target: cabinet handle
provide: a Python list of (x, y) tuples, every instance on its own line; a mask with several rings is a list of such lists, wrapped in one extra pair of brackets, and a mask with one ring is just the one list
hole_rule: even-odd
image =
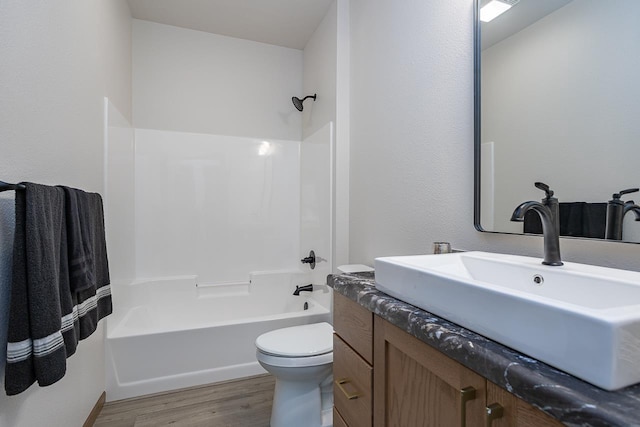
[(504, 409), (501, 405), (497, 403), (492, 403), (494, 404), (488, 405), (485, 409), (485, 415), (486, 427), (491, 427), (494, 420), (502, 418), (504, 414)]
[(344, 387), (344, 384), (350, 383), (352, 381), (351, 380), (347, 378), (343, 378), (335, 381), (335, 383), (348, 400), (352, 400), (356, 399), (360, 396), (357, 392), (353, 393), (348, 393)]
[(476, 399), (476, 389), (470, 386), (464, 388), (460, 390), (461, 408), (461, 424), (460, 422), (461, 427), (466, 427), (466, 406), (467, 402)]

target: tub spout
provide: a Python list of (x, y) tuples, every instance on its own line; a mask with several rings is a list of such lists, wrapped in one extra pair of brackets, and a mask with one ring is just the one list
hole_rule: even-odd
[(313, 284), (308, 284), (310, 285), (300, 286), (296, 286), (296, 288), (294, 292), (293, 291), (293, 295), (298, 296), (300, 295), (300, 292), (304, 292), (305, 291), (309, 292), (313, 292)]

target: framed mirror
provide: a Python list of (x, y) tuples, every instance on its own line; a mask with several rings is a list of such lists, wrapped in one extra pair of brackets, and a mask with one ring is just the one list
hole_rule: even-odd
[[(476, 0), (474, 77), (475, 81), (475, 227), (481, 231), (522, 234), (536, 231), (535, 224), (509, 221), (514, 208), (523, 201), (543, 199), (545, 193), (534, 187), (534, 182), (543, 182), (551, 188), (560, 202), (561, 236), (603, 238), (608, 203), (614, 193), (640, 185), (640, 0), (503, 0), (499, 2), (506, 11), (488, 22), (480, 21), (481, 10), (490, 0)], [(640, 218), (630, 208), (623, 220), (621, 241), (640, 243)], [(621, 195), (622, 202), (640, 201), (639, 192)], [(574, 231), (578, 228), (590, 230), (581, 234)]]

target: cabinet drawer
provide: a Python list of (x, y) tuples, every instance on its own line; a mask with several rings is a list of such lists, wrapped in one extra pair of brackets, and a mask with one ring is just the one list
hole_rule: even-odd
[(349, 427), (334, 406), (333, 411), (333, 427)]
[(334, 334), (334, 403), (335, 407), (349, 427), (370, 427), (372, 423), (372, 367), (368, 364), (338, 336)]
[(373, 350), (372, 339), (373, 333), (373, 313), (346, 297), (334, 291), (334, 331), (372, 366), (373, 362)]

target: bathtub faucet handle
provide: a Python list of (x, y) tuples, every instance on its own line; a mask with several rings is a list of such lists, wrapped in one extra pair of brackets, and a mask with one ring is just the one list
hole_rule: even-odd
[(310, 268), (313, 269), (315, 268), (316, 264), (316, 259), (315, 252), (312, 250), (311, 250), (308, 257), (303, 258), (301, 261), (304, 264), (310, 264)]
[(296, 288), (294, 292), (293, 291), (293, 295), (298, 296), (300, 295), (300, 292), (304, 292), (305, 291), (309, 292), (313, 292), (313, 284), (308, 284), (310, 285), (300, 286), (296, 286)]

